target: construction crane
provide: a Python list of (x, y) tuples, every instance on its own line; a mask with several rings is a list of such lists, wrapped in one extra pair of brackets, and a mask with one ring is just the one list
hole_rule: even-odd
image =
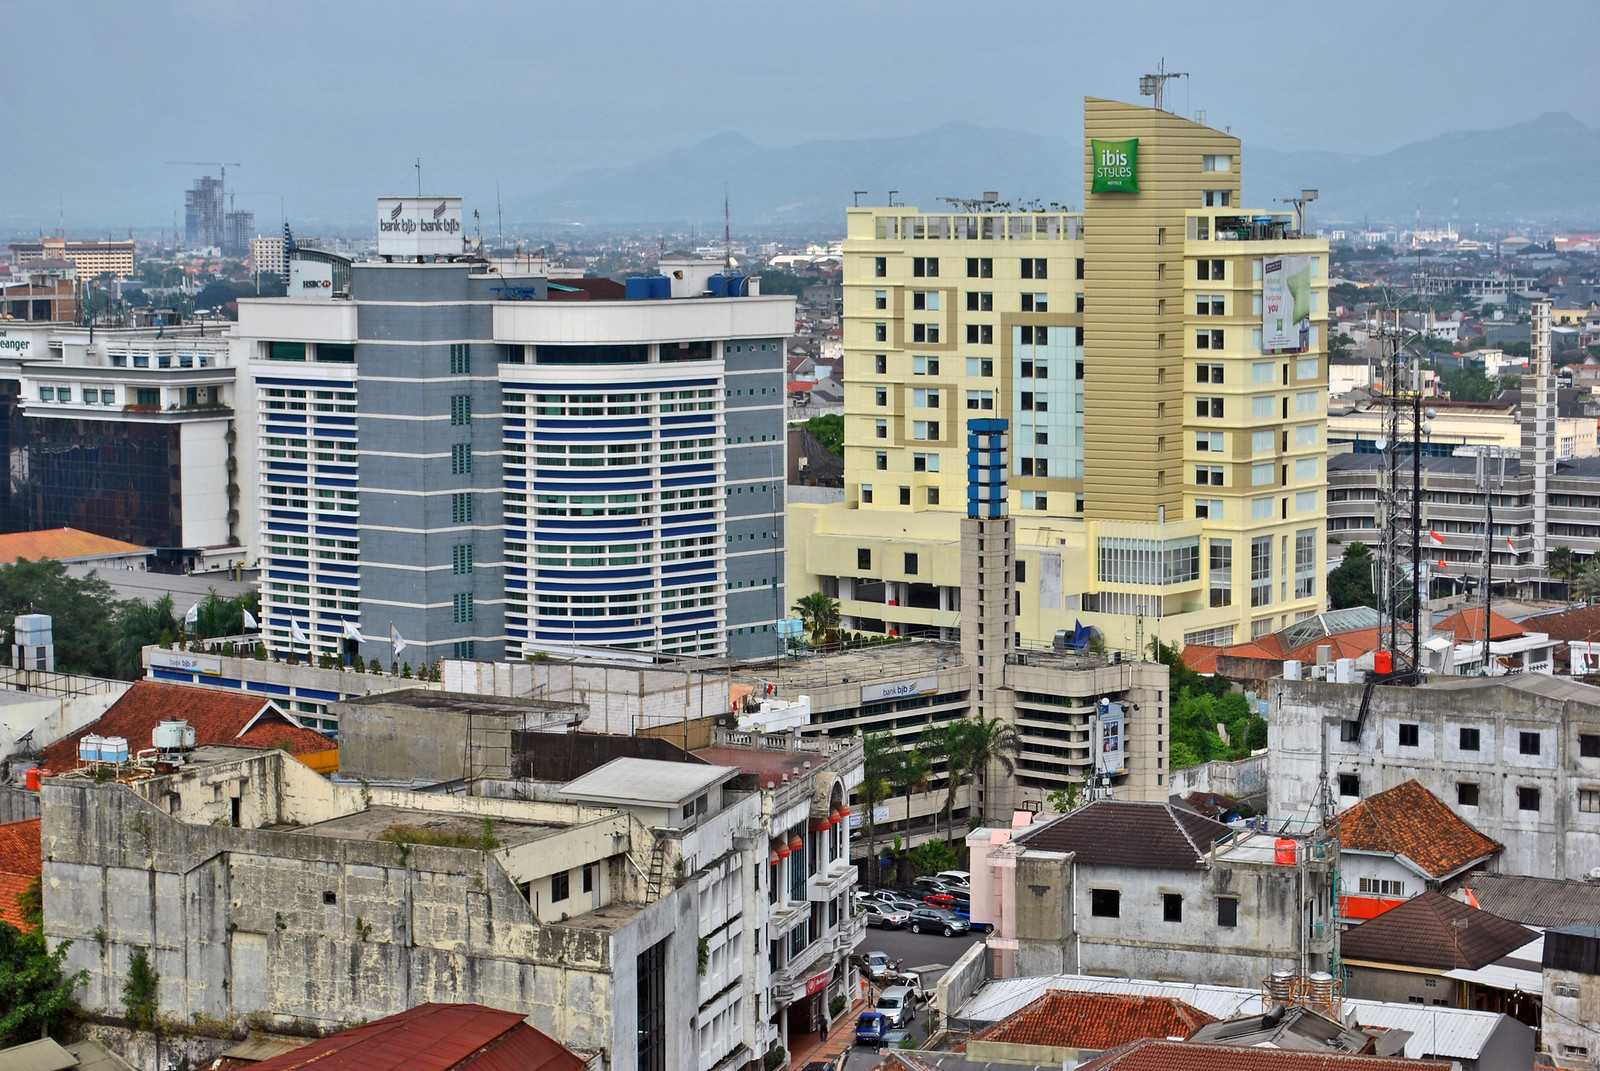
[(226, 196), (226, 167), (239, 167), (243, 165), (236, 162), (229, 163), (225, 162), (221, 163), (210, 161), (166, 161), (167, 166), (187, 166), (208, 167), (215, 166), (219, 168), (220, 174), (219, 178), (222, 194)]

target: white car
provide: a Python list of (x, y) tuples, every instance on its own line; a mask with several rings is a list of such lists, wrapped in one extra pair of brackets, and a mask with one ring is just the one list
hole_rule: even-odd
[(935, 877), (949, 885), (965, 890), (970, 889), (970, 872), (959, 870), (948, 870), (937, 873)]

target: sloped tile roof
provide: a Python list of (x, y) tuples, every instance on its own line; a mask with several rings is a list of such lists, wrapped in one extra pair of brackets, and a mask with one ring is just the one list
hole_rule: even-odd
[(583, 1071), (586, 1062), (556, 1041), (523, 1022), (523, 1015), (474, 1004), (426, 1004), (340, 1033), (255, 1064), (252, 1071), (296, 1071), (313, 1067), (320, 1071), (452, 1071), (471, 1067), (475, 1071)]
[(1344, 932), (1341, 945), (1343, 958), (1442, 970), (1483, 968), (1539, 936), (1530, 929), (1430, 890)]
[(1102, 1050), (1143, 1038), (1187, 1037), (1196, 1029), (1218, 1020), (1178, 999), (1053, 990), (1013, 1015), (976, 1036), (971, 1040), (1013, 1044)]
[(0, 534), (0, 563), (10, 564), (21, 558), (31, 561), (44, 560), (70, 560), (80, 558), (141, 553), (149, 548), (67, 527), (57, 529)]
[(1341, 849), (1404, 856), (1435, 878), (1445, 878), (1471, 864), (1500, 852), (1503, 846), (1480, 833), (1414, 779), (1367, 798), (1343, 813), (1338, 819)]
[(1313, 1052), (1146, 1039), (1105, 1053), (1079, 1066), (1079, 1071), (1425, 1071), (1452, 1066), (1448, 1062), (1411, 1060), (1402, 1058)]
[(236, 746), (268, 749), (285, 745), (291, 754), (301, 756), (334, 750), (335, 744), (331, 739), (296, 724), (266, 698), (208, 688), (141, 680), (134, 684), (99, 720), (41, 750), (40, 765), (59, 771), (77, 766), (77, 742), (87, 734), (127, 738), (130, 753), (152, 746), (152, 733), (162, 720), (186, 720), (195, 730), (196, 744)]
[[(1481, 642), (1483, 638), (1483, 609), (1479, 607), (1461, 610), (1434, 625), (1434, 632), (1452, 632), (1457, 643), (1477, 641)], [(1490, 610), (1490, 640), (1495, 641), (1516, 638), (1525, 634), (1526, 630), (1516, 623)]]
[(1229, 826), (1172, 804), (1121, 800), (1098, 800), (1058, 819), (1035, 826), (1013, 838), (1023, 849), (1075, 853), (1079, 862), (1092, 865), (1118, 865), (1151, 869), (1187, 869), (1197, 867), (1213, 844), (1231, 832)]
[(16, 900), (42, 872), (41, 831), (41, 819), (35, 818), (16, 822), (0, 824), (0, 920), (18, 928), (24, 928), (24, 922)]

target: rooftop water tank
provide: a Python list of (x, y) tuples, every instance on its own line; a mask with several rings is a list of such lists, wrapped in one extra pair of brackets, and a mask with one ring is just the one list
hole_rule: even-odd
[(161, 752), (173, 752), (191, 750), (195, 747), (195, 729), (184, 720), (167, 720), (160, 723), (152, 732), (152, 746)]
[(100, 750), (102, 738), (95, 734), (88, 734), (78, 741), (77, 756), (80, 763), (96, 762), (100, 760)]
[(665, 300), (671, 298), (671, 280), (663, 274), (647, 278), (648, 286), (648, 297), (653, 300)]
[(16, 644), (24, 646), (43, 646), (52, 644), (52, 617), (44, 614), (27, 614), (16, 616), (14, 622)]
[(125, 763), (129, 760), (129, 747), (127, 739), (123, 737), (102, 737), (100, 744), (100, 762)]
[(630, 277), (625, 280), (625, 300), (641, 300), (650, 298), (650, 279), (643, 277)]

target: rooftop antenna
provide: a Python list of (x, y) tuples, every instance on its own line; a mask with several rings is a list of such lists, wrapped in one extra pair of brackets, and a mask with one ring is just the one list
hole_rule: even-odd
[(725, 181), (724, 213), (725, 219), (724, 257), (724, 274), (731, 274), (731, 221), (729, 205), (728, 185)]
[[(1420, 606), (1426, 592), (1420, 546), (1421, 519), (1421, 438), (1424, 432), (1419, 361), (1407, 362), (1400, 310), (1396, 309), (1393, 329), (1384, 328), (1380, 317), (1380, 336), (1387, 351), (1383, 397), (1384, 429), (1376, 445), (1382, 457), (1377, 517), (1381, 542), (1375, 568), (1378, 574), (1374, 587), (1380, 611), (1379, 646), (1391, 654), (1394, 675), (1409, 674), (1414, 682), (1421, 665)], [(1411, 476), (1407, 482), (1401, 452), (1409, 440)], [(1411, 378), (1410, 390), (1402, 387), (1402, 376)], [(1405, 637), (1406, 623), (1411, 632)]]
[(1167, 72), (1164, 68), (1164, 57), (1158, 62), (1157, 73), (1140, 76), (1139, 91), (1141, 96), (1150, 96), (1154, 98), (1154, 109), (1163, 111), (1164, 84), (1171, 79), (1189, 77), (1188, 72)]
[(504, 249), (503, 228), (503, 215), (500, 188), (499, 183), (497, 178), (496, 184), (497, 220), (498, 242), (497, 249)]
[(415, 168), (417, 175), (417, 196), (422, 197), (422, 184), (420, 166), (420, 155), (415, 160)]
[(853, 191), (853, 197), (854, 207), (859, 207), (859, 198), (860, 196), (869, 192), (864, 190)]
[(894, 190), (889, 190), (888, 193), (889, 207), (895, 207), (895, 195), (900, 191)]

